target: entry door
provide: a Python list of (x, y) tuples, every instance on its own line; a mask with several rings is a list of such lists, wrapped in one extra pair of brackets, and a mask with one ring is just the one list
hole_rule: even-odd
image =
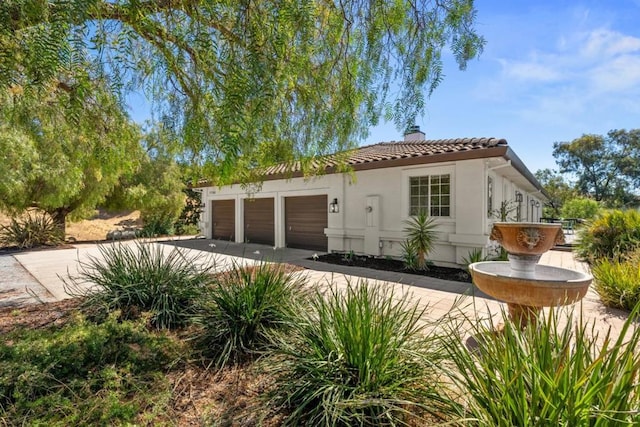
[(328, 208), (326, 195), (321, 195), (317, 196), (303, 196), (289, 197), (285, 198), (285, 238), (287, 247), (315, 250), (322, 251), (327, 251), (328, 241), (324, 231), (328, 224)]
[(212, 238), (215, 239), (235, 241), (235, 200), (216, 200), (212, 201)]
[(270, 245), (274, 245), (274, 198), (259, 198), (255, 199), (244, 199), (244, 238), (246, 243), (258, 243)]

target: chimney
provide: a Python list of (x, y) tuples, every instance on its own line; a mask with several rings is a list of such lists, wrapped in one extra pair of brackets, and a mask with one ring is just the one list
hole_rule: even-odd
[(404, 141), (424, 141), (425, 139), (425, 133), (421, 131), (420, 132), (420, 127), (417, 125), (416, 125), (409, 127), (405, 132), (404, 137)]

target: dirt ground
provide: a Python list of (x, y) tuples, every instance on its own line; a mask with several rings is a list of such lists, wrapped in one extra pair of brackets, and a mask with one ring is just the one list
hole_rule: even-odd
[[(97, 210), (94, 216), (88, 219), (77, 222), (68, 222), (66, 230), (66, 240), (74, 242), (95, 241), (106, 240), (106, 236), (109, 231), (121, 229), (125, 227), (141, 227), (140, 211), (126, 211), (110, 212), (102, 210)], [(9, 225), (10, 219), (7, 215), (0, 212), (0, 225)]]

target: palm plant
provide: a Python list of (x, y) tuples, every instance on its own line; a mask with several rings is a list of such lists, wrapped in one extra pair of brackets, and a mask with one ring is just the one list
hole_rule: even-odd
[(420, 211), (418, 214), (405, 221), (406, 226), (404, 230), (407, 234), (406, 245), (412, 246), (417, 253), (417, 269), (424, 269), (426, 264), (426, 255), (433, 249), (437, 235), (436, 227), (437, 227), (433, 218), (428, 216), (425, 211)]
[(404, 269), (412, 271), (418, 269), (418, 255), (416, 250), (414, 246), (408, 241), (404, 241), (401, 244), (402, 254), (402, 258), (404, 265)]
[(488, 259), (484, 256), (482, 248), (474, 248), (469, 252), (467, 257), (463, 257), (462, 262), (468, 271), (470, 265), (474, 263), (485, 261)]

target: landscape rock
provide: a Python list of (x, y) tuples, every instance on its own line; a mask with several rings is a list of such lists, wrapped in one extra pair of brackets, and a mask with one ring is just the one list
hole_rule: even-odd
[(106, 238), (108, 240), (118, 240), (133, 239), (137, 237), (137, 233), (136, 230), (132, 229), (126, 229), (124, 230), (111, 230), (107, 233)]

